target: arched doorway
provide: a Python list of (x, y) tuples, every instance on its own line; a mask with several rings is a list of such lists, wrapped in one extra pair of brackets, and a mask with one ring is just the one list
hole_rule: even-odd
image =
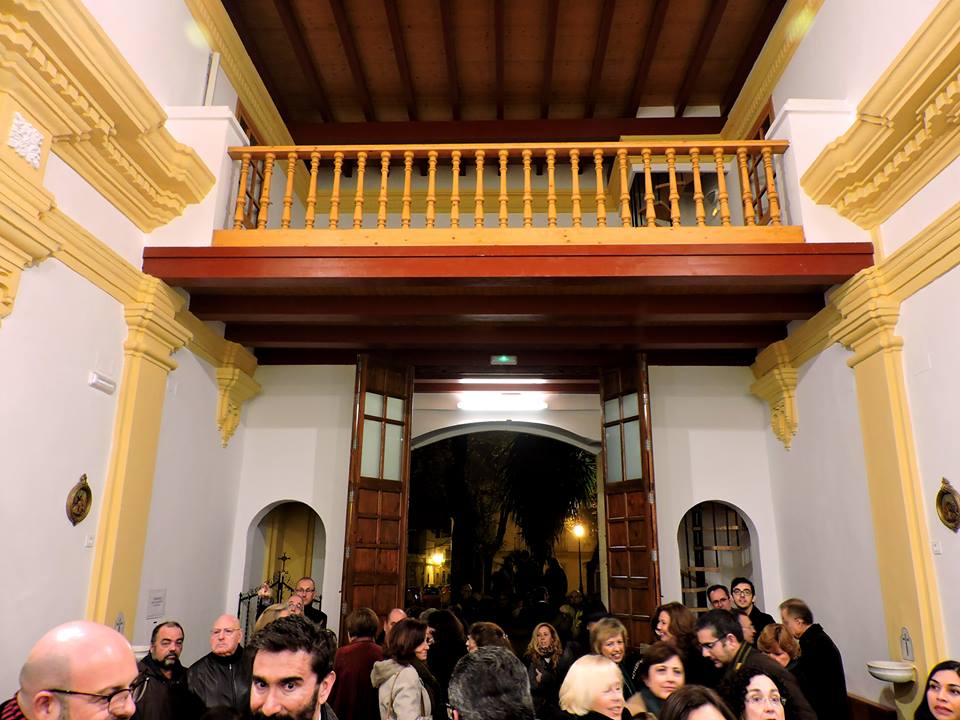
[(760, 574), (755, 564), (748, 518), (730, 504), (718, 501), (706, 501), (693, 506), (684, 515), (678, 527), (677, 537), (680, 560), (681, 585), (684, 604), (697, 612), (711, 609), (706, 592), (711, 585), (718, 584), (728, 587), (732, 579), (739, 576), (750, 578)]

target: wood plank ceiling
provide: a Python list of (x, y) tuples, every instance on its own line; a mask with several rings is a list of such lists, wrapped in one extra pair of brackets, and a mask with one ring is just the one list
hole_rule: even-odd
[(457, 140), (615, 139), (622, 135), (718, 132), (786, 0), (279, 0), (223, 0), (240, 35), (297, 143), (436, 142), (439, 136)]

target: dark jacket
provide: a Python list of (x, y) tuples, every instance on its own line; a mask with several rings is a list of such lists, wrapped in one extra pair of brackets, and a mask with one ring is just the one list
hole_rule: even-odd
[(776, 679), (781, 683), (786, 691), (787, 701), (785, 708), (785, 716), (791, 720), (817, 720), (817, 715), (805, 697), (795, 677), (781, 666), (773, 659), (743, 643), (733, 661), (727, 666), (725, 676), (720, 688), (720, 693), (729, 704), (735, 704), (729, 696), (729, 683), (736, 671), (743, 667), (759, 670)]
[(206, 711), (203, 701), (189, 689), (187, 681), (187, 670), (178, 660), (172, 671), (172, 676), (169, 680), (163, 673), (162, 667), (150, 654), (137, 664), (140, 671), (138, 679), (146, 680), (146, 686), (143, 697), (136, 705), (135, 720), (196, 720)]
[(322, 628), (327, 628), (327, 615), (321, 610), (315, 607), (312, 604), (304, 607), (304, 616)]
[(820, 624), (811, 624), (799, 638), (801, 654), (797, 662), (795, 673), (802, 690), (818, 715), (819, 720), (850, 720), (850, 710), (841, 655), (835, 644), (822, 628)]
[(354, 720), (380, 720), (378, 692), (371, 683), (371, 673), (374, 663), (383, 659), (382, 649), (371, 639), (361, 639), (339, 648), (336, 653), (334, 667), (336, 679), (327, 704), (333, 708), (338, 716)]
[[(610, 720), (607, 716), (594, 711), (590, 711), (585, 715), (575, 715), (571, 713), (563, 713), (560, 717), (564, 720)], [(625, 706), (621, 716), (622, 720), (630, 720), (631, 716), (630, 712)]]
[(188, 688), (201, 699), (207, 708), (225, 706), (237, 709), (243, 713), (249, 708), (249, 698), (251, 679), (251, 668), (249, 662), (245, 660), (243, 647), (239, 646), (232, 655), (224, 657), (210, 653), (199, 660), (190, 667), (187, 673)]
[(560, 655), (552, 655), (546, 658), (536, 653), (528, 659), (527, 670), (536, 718), (546, 718), (555, 717), (559, 711), (558, 698), (560, 684), (560, 675), (558, 669)]
[(749, 614), (748, 615), (758, 636), (766, 626), (775, 622), (774, 618), (770, 615), (762, 611), (754, 604)]

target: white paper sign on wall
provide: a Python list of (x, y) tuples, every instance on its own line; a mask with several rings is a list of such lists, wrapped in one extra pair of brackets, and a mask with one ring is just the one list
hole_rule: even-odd
[(150, 589), (148, 593), (147, 611), (146, 620), (158, 620), (164, 617), (165, 611), (166, 589)]

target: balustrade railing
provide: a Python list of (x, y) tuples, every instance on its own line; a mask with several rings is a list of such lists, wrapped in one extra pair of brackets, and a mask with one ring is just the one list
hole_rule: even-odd
[(239, 180), (233, 203), (232, 230), (379, 230), (488, 228), (491, 233), (508, 228), (621, 228), (736, 227), (780, 226), (782, 221), (774, 158), (787, 150), (786, 141), (741, 141), (733, 142), (561, 143), (354, 147), (325, 146), (231, 147), (228, 154), (239, 163)]

